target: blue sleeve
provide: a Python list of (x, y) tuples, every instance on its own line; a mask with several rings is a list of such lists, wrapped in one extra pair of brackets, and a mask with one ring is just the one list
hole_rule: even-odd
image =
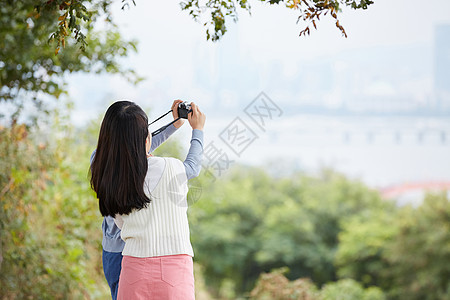
[(125, 242), (121, 238), (121, 231), (114, 222), (114, 218), (108, 216), (104, 218), (102, 224), (103, 237), (102, 244), (103, 250), (110, 252), (116, 252), (114, 253), (122, 252), (125, 245)]
[(187, 179), (191, 179), (198, 176), (201, 170), (201, 164), (203, 152), (203, 131), (196, 129), (195, 128), (192, 132), (191, 144), (186, 158), (183, 163), (185, 167), (186, 171)]
[(152, 137), (152, 141), (150, 149), (150, 154), (171, 136), (177, 129), (173, 124), (172, 124), (163, 131), (160, 133)]

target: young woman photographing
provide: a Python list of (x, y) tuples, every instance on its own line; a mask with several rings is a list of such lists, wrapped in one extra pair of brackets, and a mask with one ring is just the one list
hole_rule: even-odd
[[(139, 106), (129, 101), (120, 101), (111, 105), (107, 111), (101, 126), (97, 148), (91, 164), (91, 184), (99, 200), (100, 213), (107, 218), (113, 217), (118, 227), (122, 229), (121, 236), (125, 243), (122, 253), (123, 257), (118, 290), (118, 299), (194, 299), (193, 252), (189, 237), (189, 229), (187, 217), (187, 180), (198, 175), (201, 167), (201, 156), (203, 149), (203, 128), (205, 121), (205, 116), (193, 102), (192, 111), (188, 116), (188, 120), (193, 130), (190, 148), (186, 160), (182, 162), (174, 158), (152, 157), (149, 153), (152, 141), (148, 128), (148, 118)], [(176, 108), (181, 101), (177, 100), (172, 106), (174, 119), (178, 117)], [(182, 122), (173, 124), (176, 128), (182, 125)]]

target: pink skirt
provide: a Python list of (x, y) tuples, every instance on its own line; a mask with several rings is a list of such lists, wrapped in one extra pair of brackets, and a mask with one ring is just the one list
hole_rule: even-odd
[(118, 295), (118, 300), (143, 299), (184, 299), (188, 300), (195, 299), (194, 279), (193, 270), (193, 261), (191, 256), (187, 255), (172, 255), (168, 256), (141, 258), (123, 255), (122, 268), (119, 280)]

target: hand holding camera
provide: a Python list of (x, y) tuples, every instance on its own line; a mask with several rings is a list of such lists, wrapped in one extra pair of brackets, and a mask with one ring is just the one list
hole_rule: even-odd
[(188, 113), (187, 117), (192, 129), (196, 129), (203, 130), (204, 125), (206, 120), (206, 116), (200, 110), (197, 105), (193, 102), (191, 102), (191, 109), (192, 113)]
[[(203, 130), (204, 125), (206, 118), (204, 114), (200, 111), (197, 105), (193, 101), (191, 104), (184, 102), (180, 100), (175, 100), (173, 108), (172, 106), (174, 118), (175, 119), (179, 117), (183, 119), (188, 119), (192, 129), (196, 129)], [(178, 105), (176, 114), (175, 112), (174, 105)]]
[(169, 126), (173, 124), (176, 128), (181, 127), (184, 123), (184, 119), (188, 119), (192, 129), (196, 129), (203, 130), (204, 125), (206, 118), (205, 116), (193, 102), (190, 104), (181, 100), (175, 100), (172, 105), (171, 110), (150, 123), (149, 126), (162, 118), (171, 112), (173, 116), (174, 120), (168, 124), (156, 130), (151, 133), (152, 137), (160, 133), (165, 130)]
[(180, 115), (180, 105), (186, 103), (181, 100), (175, 100), (172, 105), (171, 109), (174, 120), (178, 119), (180, 117), (180, 119), (172, 124), (177, 128), (179, 128), (184, 124), (184, 120), (182, 119), (187, 119), (187, 115), (186, 117), (183, 117), (183, 112), (181, 112), (182, 114)]

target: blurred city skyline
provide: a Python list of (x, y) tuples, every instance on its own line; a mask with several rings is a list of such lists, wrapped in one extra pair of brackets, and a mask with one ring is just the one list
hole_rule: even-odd
[[(448, 86), (450, 49), (449, 43), (450, 3), (444, 0), (437, 0), (424, 7), (419, 0), (397, 1), (378, 0), (366, 11), (344, 10), (340, 17), (349, 37), (343, 38), (330, 19), (323, 19), (309, 37), (297, 37), (304, 24), (296, 24), (297, 13), (285, 8), (254, 3), (251, 16), (240, 10), (238, 24), (229, 23), (227, 34), (217, 43), (206, 42), (203, 27), (180, 10), (177, 2), (137, 1), (135, 6), (122, 12), (118, 6), (115, 16), (125, 37), (139, 39), (139, 53), (123, 61), (147, 79), (136, 87), (117, 76), (71, 75), (70, 94), (75, 103), (74, 123), (80, 125), (104, 112), (110, 103), (119, 99), (131, 99), (145, 108), (151, 108), (150, 120), (166, 111), (175, 98), (197, 102), (208, 116), (206, 132), (207, 140), (217, 140), (220, 133), (261, 92), (265, 92), (283, 111), (283, 116), (265, 132), (257, 132), (259, 139), (240, 157), (234, 157), (235, 162), (267, 166), (268, 161), (286, 161), (278, 163), (293, 169), (316, 170), (322, 166), (332, 167), (350, 176), (357, 177), (375, 187), (413, 181), (450, 181), (450, 159), (447, 154), (450, 143), (449, 100)], [(185, 128), (175, 136), (188, 146), (190, 131)]]
[[(111, 76), (79, 75), (86, 89), (75, 82), (70, 93), (82, 109), (85, 103), (99, 102), (97, 92), (104, 98), (129, 98), (156, 108), (164, 101), (176, 97), (200, 100), (204, 107), (216, 107), (221, 104), (228, 109), (239, 109), (239, 104), (249, 101), (263, 90), (279, 101), (293, 105), (312, 105), (334, 108), (344, 105), (356, 109), (363, 105), (381, 106), (374, 99), (385, 102), (386, 110), (407, 104), (411, 106), (429, 106), (436, 98), (434, 94), (436, 61), (438, 56), (444, 57), (436, 48), (445, 48), (445, 29), (450, 23), (450, 17), (438, 10), (419, 6), (418, 0), (394, 2), (379, 0), (366, 11), (356, 11), (345, 9), (341, 16), (341, 21), (345, 26), (349, 35), (348, 39), (343, 38), (330, 20), (325, 17), (310, 37), (298, 37), (298, 33), (305, 24), (295, 25), (297, 13), (282, 7), (265, 5), (255, 2), (252, 16), (248, 16), (245, 11), (239, 11), (240, 21), (236, 24), (230, 21), (226, 35), (217, 43), (206, 42), (203, 28), (180, 10), (177, 2), (145, 1), (123, 12), (118, 4), (115, 16), (125, 37), (139, 39), (139, 53), (126, 60), (125, 64), (131, 66), (147, 79), (135, 88), (119, 77)], [(450, 3), (440, 0), (435, 2), (450, 8)], [(422, 13), (423, 21), (417, 20), (418, 10)], [(443, 28), (440, 38), (436, 38), (438, 28)], [(442, 65), (442, 73), (449, 69)]]

